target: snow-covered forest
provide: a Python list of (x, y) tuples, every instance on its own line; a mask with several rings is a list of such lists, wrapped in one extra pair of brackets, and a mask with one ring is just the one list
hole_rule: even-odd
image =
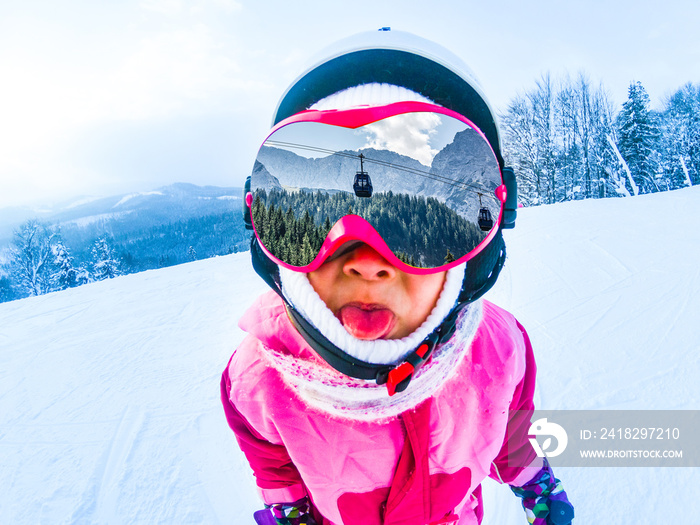
[(688, 83), (664, 100), (661, 110), (652, 110), (649, 96), (640, 81), (630, 83), (627, 99), (617, 111), (603, 85), (595, 86), (584, 73), (574, 77), (554, 78), (544, 74), (530, 90), (512, 100), (501, 116), (506, 161), (515, 167), (519, 186), (519, 199), (525, 206), (573, 200), (633, 195), (669, 190), (697, 184), (700, 180), (700, 86)]
[(5, 269), (0, 268), (0, 302), (62, 290), (118, 276), (246, 250), (248, 235), (238, 223), (240, 213), (224, 213), (170, 223), (137, 231), (122, 231), (118, 217), (97, 228), (69, 229), (31, 219), (15, 229), (13, 240), (7, 250)]
[(12, 231), (11, 237), (3, 242), (0, 234), (0, 302), (58, 291), (118, 276), (247, 250), (250, 236), (240, 220), (242, 188), (207, 188), (190, 185), (174, 185), (154, 192), (111, 197), (82, 205), (70, 204), (47, 216), (31, 218), (14, 227), (0, 224), (6, 232)]

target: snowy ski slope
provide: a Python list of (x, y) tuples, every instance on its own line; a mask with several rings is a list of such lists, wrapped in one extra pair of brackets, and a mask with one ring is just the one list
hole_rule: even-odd
[[(218, 378), (235, 346), (244, 337), (235, 323), (255, 296), (267, 289), (250, 268), (247, 252), (129, 276), (44, 296), (0, 304), (0, 524), (122, 523), (192, 523), (251, 524), (253, 510), (259, 508), (253, 478), (228, 429), (219, 403)], [(700, 264), (700, 187), (625, 199), (574, 202), (521, 210), (516, 230), (505, 232), (510, 255), (501, 280), (487, 298), (514, 312), (530, 333), (538, 361), (538, 408), (549, 409), (700, 409)], [(619, 523), (698, 523), (700, 468), (558, 468), (557, 472), (576, 507), (578, 524)], [(486, 524), (526, 523), (518, 502), (508, 489), (490, 482), (485, 486)]]

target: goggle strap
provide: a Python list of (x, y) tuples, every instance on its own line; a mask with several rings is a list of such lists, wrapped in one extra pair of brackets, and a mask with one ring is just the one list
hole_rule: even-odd
[[(244, 226), (246, 230), (254, 230), (251, 217), (251, 209), (248, 204), (247, 197), (250, 192), (251, 194), (251, 185), (252, 177), (249, 175), (246, 179), (244, 186), (243, 193), (243, 214)], [(255, 237), (255, 235), (252, 236)]]
[[(483, 284), (478, 289), (467, 292), (465, 289), (468, 285), (465, 278), (462, 289), (458, 298), (458, 303), (465, 305), (474, 302), (480, 298), (493, 287), (505, 262), (506, 256), (505, 244), (501, 243), (502, 244), (498, 258), (491, 272)], [(497, 242), (496, 238), (491, 242)], [(454, 323), (452, 329), (454, 332)]]
[(514, 171), (512, 167), (503, 167), (501, 171), (503, 181), (506, 187), (507, 196), (503, 208), (502, 220), (500, 225), (501, 229), (514, 229), (516, 220), (518, 203), (517, 200), (517, 180)]
[(259, 244), (256, 236), (252, 234), (250, 247), (251, 255), (251, 259), (254, 270), (266, 283), (274, 291), (286, 302), (281, 289), (281, 281), (279, 273), (279, 267), (271, 260), (265, 254)]

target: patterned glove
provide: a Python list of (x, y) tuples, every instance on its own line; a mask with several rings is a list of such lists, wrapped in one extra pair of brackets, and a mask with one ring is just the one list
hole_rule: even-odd
[(511, 486), (511, 490), (522, 499), (522, 503), (529, 525), (570, 525), (574, 517), (574, 509), (569, 501), (560, 481), (554, 477), (552, 470), (545, 457), (543, 468), (534, 476), (531, 481), (521, 487), (515, 487)]
[(308, 498), (306, 497), (291, 503), (284, 503), (265, 505), (266, 509), (254, 512), (254, 519), (258, 525), (317, 525), (310, 513)]

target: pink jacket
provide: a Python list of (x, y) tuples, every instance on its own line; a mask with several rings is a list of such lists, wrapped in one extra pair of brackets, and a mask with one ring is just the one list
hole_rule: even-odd
[[(542, 465), (527, 440), (529, 418), (509, 421), (509, 410), (532, 410), (536, 367), (527, 334), (511, 314), (484, 300), (482, 318), (469, 351), (451, 376), (431, 397), (397, 416), (370, 421), (347, 420), (312, 408), (301, 398), (266, 355), (271, 349), (301, 361), (306, 360), (323, 363), (293, 327), (278, 296), (271, 292), (261, 296), (240, 321), (241, 328), (250, 333), (233, 355), (222, 377), (222, 399), (229, 424), (254, 472), (262, 498), (267, 503), (293, 502), (308, 494), (318, 523), (375, 525), (386, 524), (422, 525), (444, 523), (474, 524), (482, 522), (480, 482), (487, 476), (515, 486), (527, 483)], [(515, 467), (508, 461), (518, 454), (518, 464), (530, 467)]]

